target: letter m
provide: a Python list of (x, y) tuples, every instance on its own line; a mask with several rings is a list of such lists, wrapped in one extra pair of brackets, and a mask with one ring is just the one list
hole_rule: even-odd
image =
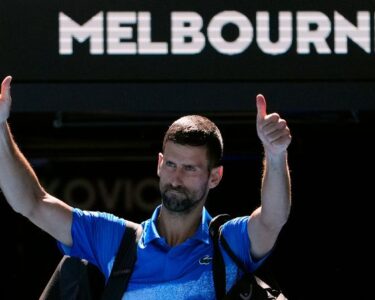
[(59, 54), (64, 55), (69, 55), (73, 54), (73, 39), (77, 40), (78, 42), (82, 43), (88, 39), (90, 40), (90, 54), (103, 54), (104, 50), (103, 25), (103, 14), (104, 13), (100, 12), (88, 21), (82, 25), (78, 24), (65, 14), (61, 12), (59, 14)]

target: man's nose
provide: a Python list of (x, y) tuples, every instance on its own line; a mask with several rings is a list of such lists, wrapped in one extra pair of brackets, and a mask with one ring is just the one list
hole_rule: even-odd
[(171, 179), (171, 184), (173, 187), (177, 187), (181, 186), (183, 181), (182, 178), (183, 176), (181, 168), (176, 168), (172, 174)]

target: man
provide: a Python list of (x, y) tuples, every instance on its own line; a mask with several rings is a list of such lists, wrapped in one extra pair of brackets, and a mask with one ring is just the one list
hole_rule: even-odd
[[(125, 295), (127, 299), (216, 299), (212, 275), (212, 263), (213, 247), (208, 231), (208, 225), (211, 218), (204, 206), (209, 190), (215, 188), (220, 182), (223, 175), (223, 167), (221, 163), (223, 148), (223, 141), (219, 130), (214, 123), (202, 116), (193, 115), (180, 118), (171, 125), (165, 135), (163, 143), (163, 152), (158, 155), (157, 173), (160, 179), (160, 188), (162, 204), (156, 209), (150, 219), (142, 223), (143, 231), (137, 247), (137, 261)], [(82, 211), (69, 205), (47, 193), (40, 184), (35, 173), (13, 140), (7, 121), (11, 104), (10, 87), (11, 77), (7, 76), (2, 82), (0, 101), (0, 187), (12, 208), (58, 240), (61, 248), (64, 253), (86, 259), (98, 267), (108, 279), (126, 224), (130, 227), (133, 223), (106, 213)], [(290, 133), (285, 120), (275, 113), (267, 114), (265, 98), (259, 94), (256, 99), (257, 107), (257, 133), (264, 146), (265, 159), (261, 195), (261, 206), (251, 213), (250, 217), (236, 218), (224, 224), (222, 231), (224, 236), (235, 253), (251, 271), (255, 270), (264, 260), (272, 249), (283, 226), (287, 221), (291, 205), (290, 180), (287, 159), (287, 149), (291, 141)], [(228, 256), (224, 256), (227, 273), (227, 291), (238, 279), (238, 269)]]

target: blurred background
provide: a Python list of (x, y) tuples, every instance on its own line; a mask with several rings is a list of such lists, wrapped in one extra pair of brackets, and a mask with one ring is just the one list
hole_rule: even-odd
[[(228, 213), (234, 216), (247, 215), (258, 205), (263, 153), (255, 128), (256, 109), (255, 98), (259, 92), (266, 96), (269, 113), (277, 112), (288, 121), (293, 138), (289, 151), (293, 198), (293, 205), (289, 221), (282, 231), (275, 251), (267, 263), (289, 299), (368, 299), (368, 266), (373, 263), (372, 234), (372, 217), (374, 152), (375, 80), (375, 1), (285, 1), (281, 3), (272, 1), (215, 1), (176, 3), (169, 1), (53, 1), (37, 0), (32, 2), (1, 0), (0, 5), (0, 76), (12, 75), (12, 113), (9, 120), (16, 142), (29, 160), (47, 191), (72, 205), (85, 209), (107, 211), (137, 222), (147, 219), (159, 202), (158, 179), (156, 175), (157, 155), (161, 148), (164, 133), (172, 121), (185, 114), (196, 113), (208, 116), (220, 127), (224, 140), (224, 179), (210, 195), (206, 206), (211, 214)], [(0, 212), (4, 277), (0, 283), (0, 299), (37, 299), (61, 257), (54, 240), (10, 208), (4, 199), (0, 200)]]

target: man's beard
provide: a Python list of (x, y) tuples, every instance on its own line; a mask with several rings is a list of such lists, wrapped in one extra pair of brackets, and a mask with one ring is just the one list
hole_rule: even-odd
[(193, 197), (197, 195), (192, 195), (184, 188), (180, 187), (174, 188), (169, 185), (164, 187), (164, 188), (161, 192), (162, 204), (167, 210), (171, 212), (183, 214), (187, 214), (193, 210), (201, 201), (205, 199), (205, 192), (202, 192), (202, 195), (198, 195), (201, 197)]

